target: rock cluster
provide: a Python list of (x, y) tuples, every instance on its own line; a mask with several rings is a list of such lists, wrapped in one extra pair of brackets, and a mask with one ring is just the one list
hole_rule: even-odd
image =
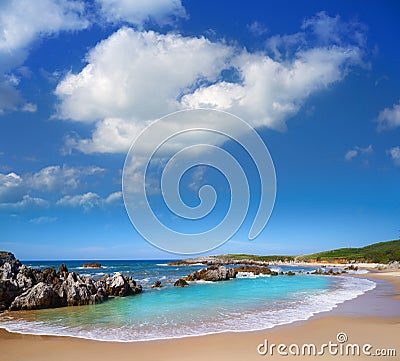
[[(232, 268), (227, 268), (221, 265), (214, 265), (210, 267), (201, 269), (201, 270), (191, 273), (185, 277), (175, 282), (175, 286), (183, 287), (187, 285), (187, 282), (197, 281), (201, 280), (206, 281), (222, 281), (232, 279), (237, 277), (238, 273), (243, 273), (252, 274), (256, 276), (261, 274), (263, 275), (278, 276), (278, 274), (282, 275), (293, 276), (297, 274), (292, 271), (278, 273), (278, 272), (272, 270), (265, 266), (258, 266), (245, 264), (238, 267)], [(184, 283), (180, 282), (185, 280), (186, 284), (182, 285)], [(323, 274), (321, 273), (315, 273), (318, 274)], [(332, 274), (328, 272), (327, 274)]]
[(116, 273), (112, 276), (106, 275), (96, 281), (89, 277), (83, 276), (73, 272), (69, 272), (65, 264), (60, 265), (57, 273), (54, 268), (47, 268), (42, 271), (25, 266), (10, 253), (4, 252), (0, 254), (0, 311), (7, 310), (25, 310), (49, 308), (84, 305), (100, 303), (108, 299), (109, 296), (125, 296), (140, 293), (143, 289), (130, 277), (123, 276), (121, 273)]
[(247, 265), (243, 265), (235, 268), (233, 269), (237, 272), (240, 272), (251, 273), (255, 275), (261, 275), (259, 274), (275, 276), (279, 273), (275, 271), (271, 271), (268, 267), (252, 266)]
[(218, 281), (227, 280), (232, 278), (236, 278), (237, 271), (233, 268), (229, 268), (229, 269), (224, 266), (210, 266), (212, 267), (205, 268), (190, 274), (183, 279), (186, 281), (195, 281), (199, 280), (212, 281)]

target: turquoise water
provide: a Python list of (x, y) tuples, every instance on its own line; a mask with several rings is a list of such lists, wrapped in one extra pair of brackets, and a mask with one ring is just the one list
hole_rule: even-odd
[[(143, 284), (144, 290), (142, 294), (123, 298), (117, 298), (98, 305), (34, 311), (29, 313), (29, 320), (20, 318), (18, 314), (9, 313), (0, 321), (0, 326), (14, 332), (65, 335), (104, 340), (131, 341), (188, 336), (227, 331), (244, 331), (269, 328), (281, 324), (308, 318), (316, 313), (332, 309), (338, 304), (365, 292), (374, 286), (373, 282), (360, 279), (306, 275), (247, 278), (242, 278), (216, 283), (193, 283), (184, 288), (174, 288), (168, 280), (173, 281), (203, 266), (179, 267), (169, 267), (160, 261), (146, 262), (103, 262), (103, 269), (89, 270), (80, 268), (81, 262), (66, 264), (70, 269), (100, 277), (104, 270), (108, 272), (122, 271), (127, 274), (131, 274)], [(160, 289), (151, 289), (150, 285), (157, 279), (161, 279), (165, 286)], [(41, 264), (32, 263), (31, 266), (47, 266), (51, 263)], [(292, 270), (299, 272), (299, 268), (293, 267)]]

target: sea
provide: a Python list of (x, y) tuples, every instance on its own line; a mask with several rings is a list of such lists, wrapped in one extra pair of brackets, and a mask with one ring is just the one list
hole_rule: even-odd
[[(95, 261), (101, 263), (101, 268), (82, 268), (83, 264), (90, 261), (26, 261), (22, 263), (35, 268), (57, 267), (64, 262), (69, 270), (96, 278), (117, 272), (132, 276), (143, 288), (143, 292), (137, 295), (112, 299), (101, 304), (21, 312), (7, 312), (0, 315), (0, 327), (12, 332), (43, 335), (71, 336), (96, 340), (125, 342), (175, 338), (225, 332), (240, 332), (266, 329), (279, 325), (305, 320), (318, 313), (329, 311), (346, 301), (357, 297), (374, 288), (376, 284), (372, 281), (366, 279), (351, 277), (312, 275), (306, 273), (316, 269), (312, 267), (288, 266), (270, 266), (272, 270), (286, 272), (290, 270), (297, 274), (293, 276), (254, 276), (250, 274), (239, 274), (238, 278), (226, 281), (214, 282), (195, 282), (184, 288), (173, 287), (174, 281), (204, 267), (200, 264), (188, 266), (169, 266), (166, 260), (138, 261)], [(150, 288), (157, 280), (162, 282), (162, 288)]]

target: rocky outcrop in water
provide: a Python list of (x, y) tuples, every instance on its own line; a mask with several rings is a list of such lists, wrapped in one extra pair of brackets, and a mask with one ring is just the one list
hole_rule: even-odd
[(141, 292), (142, 288), (130, 277), (117, 273), (111, 276), (106, 275), (96, 281), (89, 277), (78, 274), (74, 272), (69, 272), (65, 264), (61, 265), (56, 273), (55, 268), (47, 268), (42, 271), (22, 265), (20, 261), (16, 259), (12, 253), (0, 252), (0, 311), (7, 310), (26, 310), (84, 305), (100, 303), (108, 299), (109, 296), (117, 296), (122, 297), (136, 294)]
[(161, 288), (162, 286), (161, 282), (158, 280), (157, 281), (156, 280), (152, 286), (152, 288)]
[(198, 271), (194, 272), (190, 274), (183, 279), (186, 281), (196, 281), (200, 280), (209, 281), (221, 281), (231, 279), (236, 277), (237, 271), (231, 268), (227, 268), (224, 266), (210, 266), (212, 267), (202, 269)]
[(233, 269), (238, 273), (238, 272), (247, 273), (251, 273), (255, 275), (261, 275), (259, 274), (266, 275), (274, 275), (272, 276), (278, 275), (278, 272), (272, 271), (267, 267), (255, 266), (243, 265), (245, 266), (240, 266)]
[(83, 264), (83, 266), (81, 267), (86, 268), (101, 268), (101, 264), (97, 262), (93, 262), (91, 263), (87, 263)]
[(105, 290), (108, 295), (113, 296), (117, 296), (122, 297), (139, 293), (142, 291), (142, 287), (135, 282), (131, 277), (127, 276), (123, 276), (121, 273), (117, 272), (113, 276), (107, 275), (104, 276), (97, 281), (97, 284)]
[(174, 283), (174, 287), (182, 287), (182, 288), (189, 285), (188, 284), (184, 279), (179, 279)]

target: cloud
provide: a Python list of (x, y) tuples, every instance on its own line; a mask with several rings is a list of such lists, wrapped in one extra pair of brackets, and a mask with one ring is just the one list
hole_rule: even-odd
[(387, 150), (387, 153), (390, 157), (393, 162), (396, 166), (400, 166), (400, 146), (396, 146), (398, 147), (392, 147), (391, 149)]
[(176, 34), (161, 35), (152, 31), (146, 32), (140, 32), (124, 27), (99, 44), (89, 52), (86, 59), (88, 63), (80, 73), (76, 74), (69, 73), (58, 85), (55, 92), (61, 101), (58, 114), (60, 118), (80, 121), (93, 122), (100, 118), (112, 118), (135, 119), (139, 121), (152, 120), (169, 112), (176, 110), (179, 106), (178, 98), (181, 93), (187, 92), (198, 83), (204, 81), (215, 81), (225, 64), (226, 58), (231, 54), (231, 49), (225, 45), (213, 43), (204, 38), (186, 38)]
[(258, 21), (254, 21), (254, 22), (248, 25), (247, 26), (248, 31), (254, 35), (257, 36), (261, 36), (267, 33), (268, 32), (268, 28), (259, 22)]
[(6, 51), (8, 52), (27, 47), (39, 36), (51, 35), (63, 30), (74, 30), (86, 28), (90, 24), (84, 17), (84, 1), (63, 0), (59, 1), (49, 0), (35, 0), (34, 2), (27, 0), (21, 0), (17, 1), (9, 0), (4, 0), (0, 6), (0, 24), (2, 36), (0, 39), (0, 51)]
[(21, 199), (22, 195), (21, 190), (23, 182), (22, 178), (14, 172), (7, 174), (0, 174), (0, 202), (13, 202)]
[(40, 201), (36, 202), (33, 200), (37, 199), (38, 194), (63, 194), (74, 191), (82, 186), (84, 179), (93, 176), (100, 176), (106, 171), (102, 168), (93, 166), (83, 167), (72, 167), (64, 165), (65, 166), (52, 166), (46, 167), (32, 174), (28, 173), (20, 175), (13, 172), (6, 174), (0, 173), (0, 204), (13, 204), (17, 207), (41, 204)]
[(395, 103), (392, 108), (386, 108), (380, 112), (376, 120), (378, 123), (378, 130), (382, 131), (383, 130), (390, 130), (395, 128), (400, 127), (400, 100), (397, 104)]
[(89, 176), (103, 174), (106, 170), (97, 166), (81, 167), (60, 166), (51, 166), (44, 168), (30, 176), (28, 176), (26, 182), (29, 188), (38, 190), (57, 191), (64, 193), (72, 189), (77, 189), (81, 184), (82, 179)]
[(22, 107), (21, 111), (33, 113), (37, 111), (37, 105), (32, 103), (25, 103)]
[[(24, 75), (24, 69), (20, 67), (23, 63), (28, 55), (30, 48), (34, 42), (43, 37), (55, 34), (61, 31), (67, 31), (84, 29), (89, 26), (89, 22), (84, 17), (84, 2), (76, 0), (37, 0), (33, 1), (25, 0), (16, 1), (10, 0), (3, 0), (0, 4), (0, 114), (8, 110), (15, 110), (20, 107), (25, 111), (31, 111), (33, 108), (29, 106), (29, 103), (25, 103), (16, 87), (18, 86), (19, 80), (17, 73)], [(15, 73), (12, 72), (16, 69)]]
[(109, 22), (115, 23), (124, 22), (140, 26), (149, 21), (154, 21), (160, 25), (168, 24), (172, 22), (177, 18), (182, 18), (186, 17), (186, 12), (180, 0), (137, 0), (133, 1), (127, 0), (96, 0), (100, 7), (100, 10), (104, 18)]
[[(205, 38), (185, 37), (174, 34), (163, 35), (153, 32), (136, 31), (126, 27), (121, 29), (91, 49), (86, 58), (87, 64), (80, 73), (69, 73), (58, 85), (55, 92), (60, 100), (57, 117), (64, 119), (95, 123), (91, 138), (81, 139), (76, 136), (67, 138), (67, 147), (77, 149), (85, 153), (114, 153), (125, 152), (133, 140), (149, 122), (174, 111), (187, 108), (209, 107), (231, 112), (241, 117), (256, 127), (266, 127), (284, 131), (288, 119), (296, 114), (310, 95), (323, 90), (342, 79), (356, 66), (363, 66), (365, 36), (361, 25), (357, 23), (344, 23), (339, 16), (332, 18), (322, 12), (304, 21), (302, 32), (281, 36), (275, 45), (276, 56), (261, 52), (251, 53), (243, 49), (220, 42), (213, 42)], [(235, 81), (224, 76), (224, 71), (237, 73)], [(290, 46), (290, 51), (282, 52), (282, 45)], [(335, 34), (325, 34), (324, 25)]]
[(4, 210), (8, 211), (13, 210), (18, 211), (16, 210), (21, 210), (29, 208), (44, 208), (49, 206), (49, 202), (41, 198), (37, 197), (32, 197), (28, 195), (24, 195), (21, 200), (20, 200), (16, 202), (1, 202), (0, 205), (0, 210)]
[(351, 160), (358, 155), (358, 151), (353, 149), (351, 150), (349, 150), (345, 155), (345, 160), (349, 161)]
[(38, 225), (43, 224), (56, 222), (59, 219), (56, 217), (41, 216), (39, 217), (33, 218), (29, 220), (29, 224), (30, 223)]
[(286, 120), (297, 113), (301, 108), (305, 100), (313, 93), (325, 89), (330, 85), (342, 79), (345, 75), (349, 65), (359, 62), (360, 58), (359, 49), (351, 48), (329, 47), (331, 48), (316, 48), (297, 52), (296, 57), (290, 62), (280, 62), (262, 54), (252, 54), (244, 52), (234, 59), (234, 64), (241, 75), (242, 80), (241, 84), (235, 83), (221, 82), (205, 87), (201, 87), (191, 94), (185, 95), (182, 99), (182, 103), (188, 108), (209, 107), (222, 110), (226, 110), (245, 119), (255, 127), (265, 126), (273, 129), (282, 130), (286, 129)]
[(302, 26), (302, 31), (309, 31), (316, 39), (320, 44), (329, 45), (333, 44), (338, 45), (348, 44), (351, 43), (360, 47), (364, 47), (366, 44), (366, 26), (363, 24), (355, 20), (344, 22), (339, 15), (332, 17), (328, 15), (326, 11), (321, 11), (314, 16), (304, 20)]
[(351, 161), (351, 160), (359, 155), (367, 155), (373, 153), (373, 149), (372, 145), (367, 146), (369, 147), (364, 148), (357, 146), (350, 150), (345, 154), (345, 160), (347, 161)]
[(71, 196), (71, 195), (64, 196), (64, 197), (57, 201), (56, 205), (60, 206), (69, 207), (77, 207), (82, 208), (86, 211), (96, 207), (100, 207), (106, 205), (121, 203), (122, 199), (122, 192), (116, 192), (111, 194), (105, 198), (101, 198), (97, 193), (89, 192), (88, 193), (76, 195)]

